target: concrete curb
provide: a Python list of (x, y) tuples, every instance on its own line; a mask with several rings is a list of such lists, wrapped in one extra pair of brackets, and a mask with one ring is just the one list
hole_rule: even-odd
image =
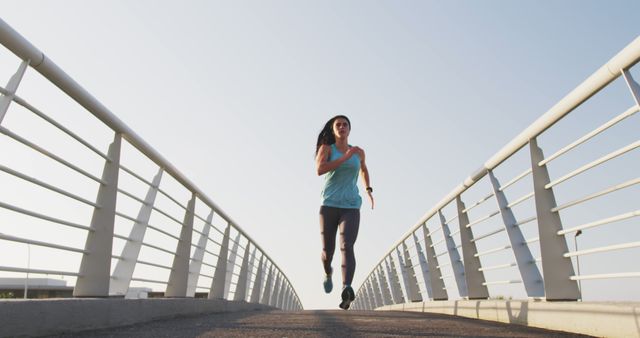
[(0, 337), (48, 335), (95, 329), (108, 328), (182, 316), (221, 312), (272, 310), (276, 308), (260, 304), (231, 301), (220, 299), (216, 300), (185, 298), (132, 299), (109, 299), (77, 298), (73, 299), (13, 300), (0, 300)]
[(640, 337), (640, 302), (552, 302), (528, 300), (463, 300), (461, 301), (435, 301), (390, 305), (377, 308), (376, 311), (413, 311), (446, 314), (478, 319), (514, 324), (591, 335), (601, 337)]

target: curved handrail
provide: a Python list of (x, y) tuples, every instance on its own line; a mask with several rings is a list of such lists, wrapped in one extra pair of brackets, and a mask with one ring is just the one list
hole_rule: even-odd
[[(392, 251), (412, 234), (438, 211), (471, 186), (485, 176), (488, 172), (496, 167), (527, 144), (529, 140), (539, 135), (614, 80), (621, 76), (621, 70), (630, 68), (640, 61), (640, 37), (638, 37), (572, 91), (508, 143), (488, 160), (478, 169), (468, 176), (461, 184), (457, 186), (431, 209), (421, 217), (419, 221), (406, 232), (391, 248), (383, 257), (389, 255)], [(381, 264), (382, 259), (376, 265)]]
[[(282, 271), (279, 266), (275, 263), (248, 233), (244, 230), (212, 200), (163, 156), (124, 123), (105, 106), (68, 75), (41, 51), (33, 45), (4, 21), (0, 18), (0, 43), (20, 58), (29, 61), (29, 66), (35, 69), (52, 83), (110, 128), (117, 134), (121, 134), (128, 142), (169, 174), (206, 204), (219, 216), (251, 242), (273, 265), (278, 271)], [(292, 285), (287, 276), (282, 274), (288, 284)], [(295, 290), (291, 288), (299, 303), (299, 298)]]
[[(356, 301), (356, 308), (370, 308), (375, 303), (374, 299), (380, 300), (386, 298), (385, 305), (389, 300), (389, 290), (393, 291), (401, 297), (398, 293), (400, 288), (399, 281), (393, 281), (394, 278), (400, 278), (391, 260), (392, 265), (390, 270), (387, 259), (392, 257), (395, 251), (400, 255), (399, 250), (408, 251), (405, 242), (416, 235), (423, 226), (425, 239), (424, 244), (427, 245), (427, 238), (432, 235), (426, 227), (428, 221), (437, 216), (440, 211), (460, 197), (462, 193), (489, 174), (497, 167), (525, 146), (530, 144), (532, 155), (532, 160), (542, 156), (541, 150), (538, 150), (536, 139), (542, 133), (619, 77), (624, 76), (636, 104), (625, 112), (586, 135), (571, 145), (579, 144), (591, 138), (613, 125), (634, 114), (640, 110), (640, 87), (632, 78), (628, 70), (640, 61), (640, 37), (637, 37), (624, 48), (578, 86), (504, 146), (438, 202), (428, 211), (385, 252), (377, 263), (373, 267), (358, 291), (359, 296), (363, 294), (370, 298), (364, 301)], [(461, 200), (457, 200), (458, 208), (458, 215), (446, 221), (440, 213), (440, 224), (444, 227), (450, 221), (457, 218), (462, 230), (450, 233), (442, 234), (445, 238), (436, 244), (444, 243), (447, 239), (461, 232), (477, 223), (504, 212), (493, 212), (488, 216), (474, 222), (469, 222), (467, 211), (477, 205), (487, 200), (488, 197), (494, 196), (503, 210), (532, 197), (536, 200), (537, 216), (524, 221), (517, 222), (512, 215), (502, 215), (505, 228), (491, 231), (474, 239), (472, 234), (465, 234), (468, 243), (463, 243), (454, 248), (453, 242), (447, 244), (447, 248), (450, 252), (452, 263), (456, 260), (461, 264), (457, 249), (466, 245), (473, 245), (472, 258), (510, 248), (516, 243), (527, 244), (538, 241), (545, 241), (545, 246), (541, 242), (542, 260), (543, 266), (545, 262), (546, 249), (551, 249), (562, 251), (563, 244), (566, 253), (566, 243), (562, 244), (556, 237), (563, 236), (563, 232), (555, 233), (551, 230), (540, 230), (542, 236), (542, 232), (549, 232), (551, 237), (529, 239), (523, 239), (521, 232), (516, 235), (522, 242), (514, 242), (510, 234), (511, 245), (503, 245), (498, 248), (478, 253), (474, 242), (491, 236), (504, 230), (510, 226), (514, 228), (537, 218), (544, 218), (543, 222), (549, 229), (549, 223), (562, 226), (556, 208), (545, 208), (554, 197), (548, 181), (541, 184), (544, 175), (548, 175), (544, 159), (540, 158), (533, 166), (501, 188), (498, 182), (492, 175), (492, 183), (494, 190), (491, 194), (469, 208), (465, 208)], [(531, 174), (534, 179), (535, 193), (527, 194), (516, 203), (508, 204), (501, 193), (503, 189), (524, 177)], [(466, 286), (464, 280), (465, 272), (482, 271), (514, 266), (540, 261), (532, 257), (528, 248), (526, 255), (527, 260), (484, 268), (479, 261), (468, 270), (466, 266), (457, 268), (456, 277), (456, 283), (461, 283), (464, 290)], [(620, 150), (615, 151), (585, 166), (585, 170), (605, 162), (623, 153), (637, 148), (637, 141)], [(547, 281), (543, 279), (547, 293), (547, 299), (561, 299), (565, 297), (576, 299), (579, 293), (565, 291), (563, 296), (553, 295), (551, 290), (561, 289), (561, 287), (546, 285)], [(631, 180), (626, 183), (609, 188), (579, 200), (581, 202), (636, 184), (637, 180)], [(427, 272), (424, 254), (418, 246), (418, 241), (415, 236), (417, 254), (423, 254), (419, 265), (422, 266), (425, 283), (429, 283), (426, 276), (433, 270), (449, 264), (441, 264), (429, 267)], [(410, 276), (410, 271), (408, 276), (404, 276), (405, 287), (413, 290), (407, 290), (407, 294), (416, 293), (417, 284), (415, 277)], [(542, 281), (531, 278), (542, 278), (538, 270), (534, 269), (534, 273), (525, 273), (521, 270), (523, 281), (528, 278), (531, 285)], [(636, 217), (638, 213), (629, 213), (626, 218), (620, 216), (608, 218), (592, 223), (598, 225), (604, 224), (631, 217)], [(395, 286), (377, 286), (379, 277), (382, 283), (387, 283), (387, 279), (382, 276), (375, 277), (378, 269), (386, 270), (389, 277), (389, 283), (395, 283)], [(513, 280), (494, 282), (485, 282), (483, 276), (476, 280), (481, 288), (491, 284), (504, 284), (518, 282)], [(635, 247), (634, 244), (622, 244), (600, 248), (598, 252), (613, 250), (620, 248)], [(589, 278), (577, 276), (567, 269), (564, 273), (568, 273), (567, 280), (575, 281)], [(536, 286), (536, 292), (527, 291), (530, 297), (540, 297), (540, 290), (545, 291)], [(479, 298), (486, 298), (488, 294), (485, 290), (474, 295)], [(639, 273), (629, 274), (611, 274), (599, 276), (634, 276)], [(400, 261), (406, 260), (410, 261), (416, 255), (409, 257), (407, 251)], [(427, 252), (427, 256), (431, 255), (432, 260), (447, 252), (437, 255)], [(564, 285), (567, 289), (578, 290), (571, 285)], [(407, 267), (413, 271), (418, 264)], [(437, 272), (440, 280), (450, 276), (442, 276)], [(555, 261), (549, 264), (549, 272)], [(459, 219), (461, 215), (465, 216), (463, 220)], [(446, 299), (446, 295), (441, 295), (442, 299)], [(545, 206), (537, 206), (538, 202)], [(550, 244), (549, 243), (557, 240), (558, 242)], [(431, 231), (434, 233), (441, 229)], [(461, 237), (461, 242), (466, 241)], [(472, 236), (470, 242), (468, 236)], [(541, 277), (532, 277), (536, 275)], [(574, 255), (563, 256), (569, 257)]]

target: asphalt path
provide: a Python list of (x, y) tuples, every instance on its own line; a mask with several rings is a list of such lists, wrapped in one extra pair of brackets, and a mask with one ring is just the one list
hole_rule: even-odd
[(130, 326), (65, 334), (56, 337), (244, 337), (396, 337), (411, 336), (434, 337), (586, 337), (586, 336), (515, 325), (436, 314), (406, 312), (362, 311), (307, 310), (297, 312), (265, 311), (218, 313), (161, 320)]

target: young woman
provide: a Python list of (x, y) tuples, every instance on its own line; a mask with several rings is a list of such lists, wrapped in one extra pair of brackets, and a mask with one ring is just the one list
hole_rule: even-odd
[(340, 247), (342, 254), (342, 273), (343, 289), (341, 295), (342, 301), (338, 307), (347, 310), (355, 297), (351, 284), (355, 270), (354, 244), (358, 234), (360, 215), (359, 211), (362, 201), (357, 189), (357, 179), (360, 174), (367, 192), (372, 210), (374, 206), (373, 191), (370, 185), (369, 173), (365, 163), (365, 153), (361, 148), (349, 145), (348, 140), (351, 129), (351, 124), (347, 116), (339, 115), (329, 120), (325, 125), (318, 137), (316, 149), (316, 168), (318, 176), (325, 175), (325, 183), (322, 192), (322, 205), (320, 209), (320, 225), (323, 249), (321, 258), (326, 276), (323, 285), (326, 293), (330, 293), (333, 287), (331, 262), (334, 254), (337, 230), (340, 229)]

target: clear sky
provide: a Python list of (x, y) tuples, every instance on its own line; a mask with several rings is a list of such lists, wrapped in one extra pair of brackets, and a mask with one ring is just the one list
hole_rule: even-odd
[[(0, 2), (2, 18), (48, 56), (165, 157), (239, 223), (263, 247), (289, 277), (306, 308), (335, 308), (340, 294), (323, 294), (318, 217), (322, 179), (315, 174), (314, 151), (318, 132), (331, 116), (345, 113), (353, 123), (350, 142), (365, 149), (376, 200), (376, 210), (363, 207), (356, 253), (358, 264), (354, 284), (358, 287), (374, 263), (430, 208), (511, 139), (640, 34), (638, 1), (199, 1), (5, 1)], [(3, 81), (17, 68), (17, 64), (2, 68)]]

